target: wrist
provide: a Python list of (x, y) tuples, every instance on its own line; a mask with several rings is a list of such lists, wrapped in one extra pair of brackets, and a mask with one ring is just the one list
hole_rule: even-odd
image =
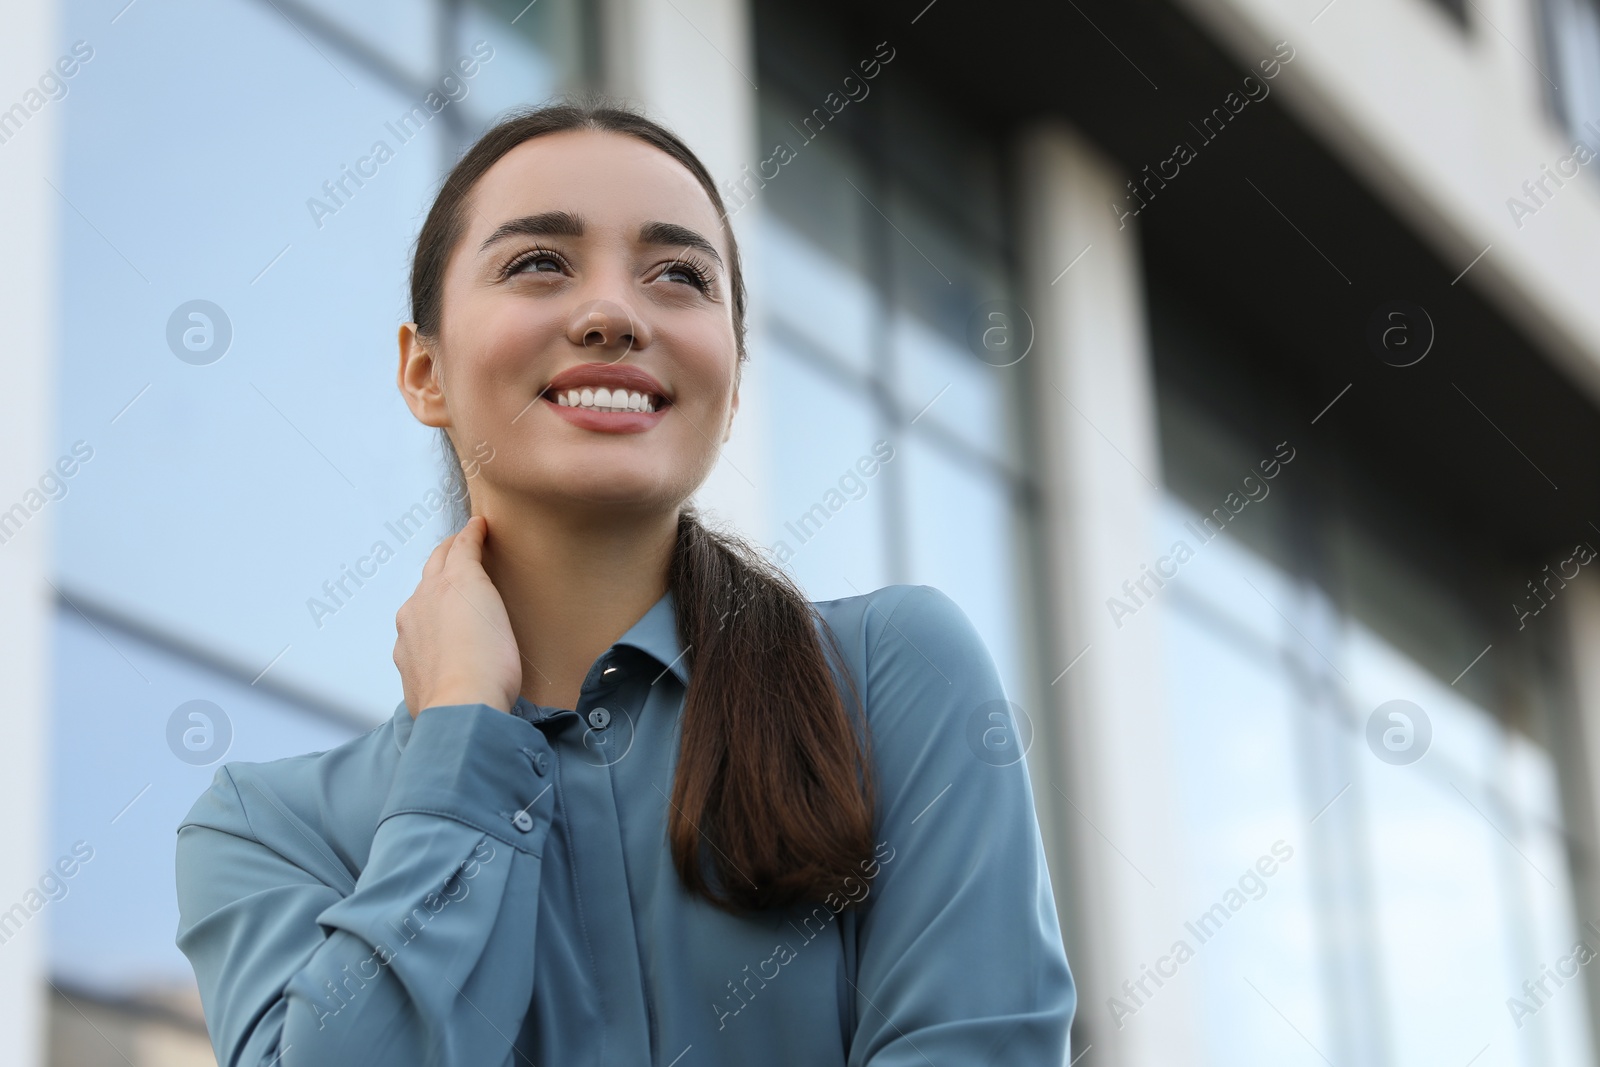
[(419, 711), (434, 707), (484, 704), (503, 712), (509, 712), (514, 701), (508, 699), (504, 693), (491, 693), (479, 689), (457, 688), (449, 688), (437, 691), (424, 701)]

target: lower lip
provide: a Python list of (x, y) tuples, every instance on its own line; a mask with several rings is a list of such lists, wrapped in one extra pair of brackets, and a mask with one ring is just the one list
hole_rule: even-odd
[(546, 396), (542, 401), (552, 407), (557, 415), (578, 427), (599, 432), (625, 434), (643, 432), (655, 426), (672, 406), (667, 405), (650, 412), (604, 412), (562, 405)]

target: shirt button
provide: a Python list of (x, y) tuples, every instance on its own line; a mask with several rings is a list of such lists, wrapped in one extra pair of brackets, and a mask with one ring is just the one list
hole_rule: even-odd
[(532, 762), (534, 770), (539, 776), (543, 776), (547, 773), (549, 765), (547, 756), (542, 752), (536, 752), (533, 757)]
[(591, 727), (597, 730), (602, 730), (607, 727), (611, 719), (610, 711), (602, 707), (598, 707), (591, 710), (588, 714), (588, 721)]
[(526, 810), (519, 810), (513, 816), (511, 820), (514, 826), (521, 832), (526, 833), (532, 830), (534, 825), (534, 820)]

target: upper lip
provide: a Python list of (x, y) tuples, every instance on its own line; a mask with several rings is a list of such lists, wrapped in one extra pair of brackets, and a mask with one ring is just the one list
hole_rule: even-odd
[(556, 375), (539, 394), (554, 399), (557, 394), (573, 389), (605, 387), (614, 390), (620, 389), (652, 395), (659, 401), (670, 403), (672, 399), (663, 385), (653, 376), (635, 366), (601, 363), (586, 363), (569, 368)]

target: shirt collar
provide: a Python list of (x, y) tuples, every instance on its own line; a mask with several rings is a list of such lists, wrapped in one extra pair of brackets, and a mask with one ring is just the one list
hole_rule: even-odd
[[(673, 594), (668, 589), (612, 646), (626, 646), (639, 650), (658, 662), (663, 671), (670, 670), (687, 690), (690, 678), (690, 671), (677, 635), (675, 608)], [(394, 713), (392, 722), (397, 747), (403, 750), (415, 721), (403, 699)], [(652, 675), (652, 684), (659, 680), (659, 675)]]
[[(687, 690), (690, 679), (690, 671), (678, 638), (673, 594), (669, 590), (663, 594), (651, 608), (619, 638), (616, 644), (635, 648), (654, 658), (662, 668), (671, 670)], [(653, 675), (652, 683), (659, 679)]]

